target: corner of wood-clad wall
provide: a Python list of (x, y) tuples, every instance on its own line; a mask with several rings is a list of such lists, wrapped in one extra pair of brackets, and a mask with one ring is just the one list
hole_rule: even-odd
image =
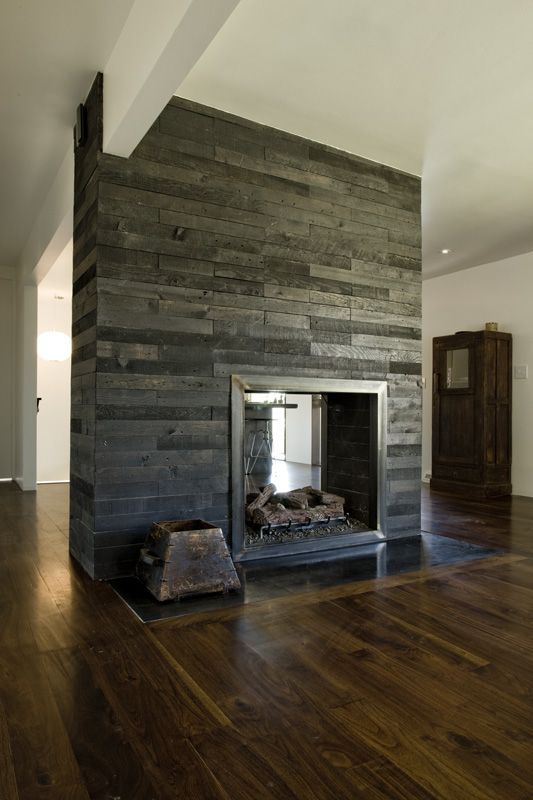
[(230, 375), (237, 373), (388, 380), (387, 524), (391, 535), (400, 536), (419, 528), (421, 319), (420, 180), (414, 176), (185, 100), (174, 97), (128, 160), (102, 153), (92, 174), (77, 195), (75, 246), (75, 353), (73, 377), (73, 553), (94, 576), (105, 577), (129, 571), (152, 520), (200, 516), (221, 526), (230, 536)]

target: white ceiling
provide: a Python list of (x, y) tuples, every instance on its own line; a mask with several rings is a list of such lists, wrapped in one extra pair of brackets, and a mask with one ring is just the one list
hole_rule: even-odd
[(72, 141), (76, 107), (85, 97), (96, 72), (104, 66), (134, 1), (132, 0), (1, 0), (0, 23), (0, 84), (1, 88), (0, 127), (0, 266), (15, 266), (30, 230), (32, 222)]
[[(533, 250), (533, 114), (530, 107), (533, 94), (533, 4), (532, 0), (274, 0), (243, 0), (176, 93), (423, 176), (423, 215), (424, 273), (429, 276)], [(75, 108), (86, 94), (96, 71), (104, 68), (134, 0), (3, 0), (0, 21), (1, 116), (0, 121), (0, 266), (15, 266), (56, 170), (71, 144)], [(444, 246), (453, 250), (447, 257), (439, 252)]]
[[(178, 90), (178, 94), (423, 176), (423, 266), (425, 275), (430, 276), (533, 250), (533, 111), (533, 2), (527, 0), (298, 0), (243, 0)], [(441, 255), (441, 248), (451, 248), (451, 255)]]

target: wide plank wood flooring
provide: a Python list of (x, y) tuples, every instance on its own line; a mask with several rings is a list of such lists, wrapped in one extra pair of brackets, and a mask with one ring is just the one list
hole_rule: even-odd
[(336, 587), (142, 626), (107, 584), (91, 582), (68, 558), (67, 487), (42, 485), (36, 494), (23, 494), (7, 483), (0, 486), (0, 800), (258, 800), (262, 798), (413, 800), (439, 798), (448, 800), (533, 799), (533, 499), (517, 498), (480, 503), (424, 492), (423, 530), (506, 549), (504, 554), (472, 562)]

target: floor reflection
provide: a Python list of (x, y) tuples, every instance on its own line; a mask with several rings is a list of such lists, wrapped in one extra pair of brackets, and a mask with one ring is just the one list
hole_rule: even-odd
[(339, 556), (331, 553), (303, 554), (298, 561), (279, 558), (265, 560), (237, 566), (243, 589), (241, 593), (224, 596), (214, 595), (186, 599), (159, 605), (136, 578), (122, 578), (111, 581), (111, 585), (137, 616), (145, 622), (185, 615), (202, 611), (213, 610), (312, 591), (333, 586), (409, 572), (414, 572), (424, 568), (469, 561), (494, 555), (503, 551), (471, 544), (466, 541), (428, 534), (413, 538), (355, 547)]
[(320, 467), (311, 465), (273, 459), (272, 464), (272, 471), (266, 472), (257, 469), (245, 477), (247, 493), (257, 491), (262, 487), (270, 483), (274, 483), (278, 492), (285, 492), (310, 485), (320, 488)]

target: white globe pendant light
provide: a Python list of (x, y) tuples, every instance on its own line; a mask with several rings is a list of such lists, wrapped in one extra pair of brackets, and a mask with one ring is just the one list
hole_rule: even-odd
[(38, 356), (44, 360), (60, 362), (67, 360), (71, 356), (72, 348), (71, 338), (66, 334), (56, 331), (48, 331), (39, 335), (37, 343)]

